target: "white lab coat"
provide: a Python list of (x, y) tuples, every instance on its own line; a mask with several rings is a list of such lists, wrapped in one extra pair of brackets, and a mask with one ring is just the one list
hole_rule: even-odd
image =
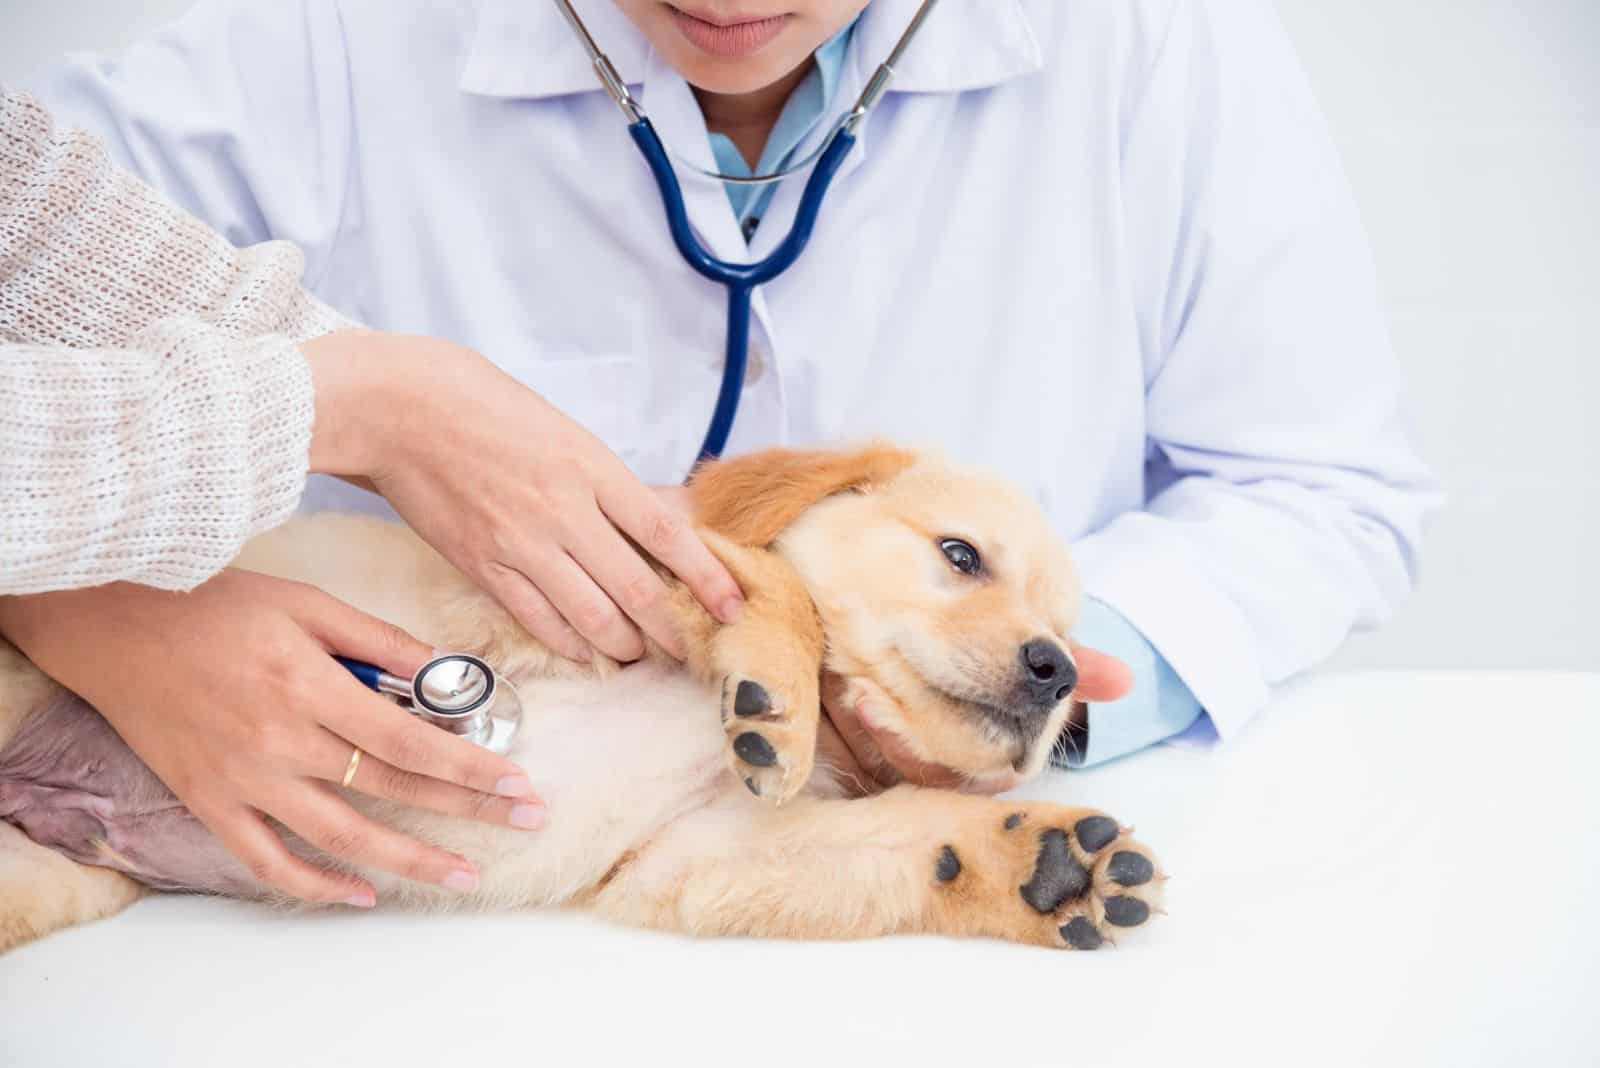
[[(1129, 618), (1176, 669), (1226, 736), (1264, 704), (1269, 686), (1326, 658), (1354, 626), (1381, 621), (1408, 590), (1433, 482), (1403, 436), (1394, 363), (1362, 230), (1331, 142), (1279, 24), (1259, 0), (950, 0), (934, 12), (833, 188), (807, 254), (755, 298), (751, 369), (729, 452), (887, 435), (1000, 469), (1034, 494), (1075, 549), (1087, 589)], [(669, 242), (655, 185), (554, 5), (533, 0), (239, 0), (205, 3), (113, 65), (78, 58), (28, 84), (64, 123), (98, 130), (122, 160), (239, 243), (288, 238), (308, 252), (307, 285), (343, 311), (378, 328), (443, 336), (476, 347), (598, 434), (647, 481), (677, 481), (692, 461), (717, 392), (726, 317), (723, 290), (691, 272)], [(710, 166), (706, 129), (690, 90), (607, 1), (578, 5), (670, 145)], [(748, 251), (720, 186), (684, 177), (691, 221), (717, 256), (763, 255), (788, 231), (802, 183), (784, 183)], [(846, 107), (904, 27), (916, 0), (874, 0), (862, 16), (836, 106)], [(322, 483), (307, 496), (313, 507), (355, 501), (353, 490)]]

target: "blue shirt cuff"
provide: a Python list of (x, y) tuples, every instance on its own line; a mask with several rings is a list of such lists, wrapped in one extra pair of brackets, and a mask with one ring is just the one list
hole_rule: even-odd
[(1085, 598), (1081, 619), (1073, 634), (1075, 642), (1121, 659), (1133, 672), (1133, 688), (1122, 700), (1088, 705), (1087, 734), (1071, 730), (1059, 741), (1053, 760), (1059, 766), (1081, 768), (1101, 764), (1180, 735), (1197, 739), (1213, 733), (1198, 700), (1144, 636), (1112, 607), (1094, 598)]

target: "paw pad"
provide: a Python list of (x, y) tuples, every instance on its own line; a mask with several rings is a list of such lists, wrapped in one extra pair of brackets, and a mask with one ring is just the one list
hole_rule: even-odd
[(1020, 888), (1021, 896), (1034, 910), (1043, 915), (1051, 914), (1065, 902), (1080, 896), (1089, 888), (1090, 874), (1072, 854), (1066, 832), (1053, 828), (1040, 833), (1040, 847), (1034, 871), (1029, 881)]
[(1099, 852), (1112, 842), (1121, 831), (1117, 822), (1109, 817), (1097, 815), (1081, 819), (1074, 825), (1074, 831), (1082, 848), (1089, 853)]
[(1074, 949), (1086, 951), (1097, 950), (1102, 944), (1104, 939), (1094, 925), (1087, 917), (1077, 916), (1059, 929), (1060, 936)]
[(1136, 898), (1119, 896), (1108, 899), (1105, 903), (1105, 912), (1107, 921), (1119, 927), (1136, 927), (1148, 920), (1150, 912), (1148, 904)]
[(740, 759), (753, 766), (765, 768), (773, 766), (777, 760), (777, 754), (770, 742), (756, 732), (746, 732), (737, 736), (733, 743), (734, 751)]
[(770, 714), (773, 710), (773, 703), (770, 695), (766, 689), (756, 682), (747, 679), (741, 681), (736, 690), (734, 704), (734, 714), (741, 718), (750, 718)]
[(1150, 881), (1154, 876), (1154, 866), (1148, 858), (1140, 854), (1128, 851), (1118, 851), (1112, 857), (1106, 872), (1111, 880), (1124, 887), (1132, 887), (1142, 885)]

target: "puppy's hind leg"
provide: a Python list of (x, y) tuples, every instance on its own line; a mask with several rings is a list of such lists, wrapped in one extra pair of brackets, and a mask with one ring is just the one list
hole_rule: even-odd
[(1128, 839), (1117, 821), (1095, 810), (999, 800), (903, 786), (876, 797), (846, 801), (803, 799), (781, 809), (761, 807), (731, 793), (723, 803), (679, 820), (598, 888), (589, 900), (590, 907), (615, 920), (695, 934), (828, 939), (919, 933), (992, 937), (1060, 949), (1092, 950), (1111, 940), (1115, 932), (1141, 926), (1160, 910), (1164, 879), (1146, 847)]
[(128, 877), (112, 870), (79, 864), (32, 841), (15, 826), (0, 821), (0, 953), (64, 928), (114, 915), (142, 896), (143, 889)]
[(706, 534), (707, 542), (728, 567), (746, 593), (746, 604), (737, 621), (723, 626), (713, 621), (682, 587), (677, 591), (679, 615), (690, 649), (689, 666), (694, 673), (720, 690), (720, 717), (728, 742), (728, 761), (735, 774), (756, 797), (776, 805), (794, 798), (810, 777), (814, 764), (820, 715), (819, 681), (823, 651), (823, 631), (812, 600), (795, 571), (773, 551), (735, 546), (714, 534)]

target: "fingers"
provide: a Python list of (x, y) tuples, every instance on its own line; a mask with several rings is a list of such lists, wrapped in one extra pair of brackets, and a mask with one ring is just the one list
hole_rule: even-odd
[[(482, 793), (510, 798), (536, 800), (525, 771), (511, 760), (422, 721), (360, 687), (330, 660), (329, 693), (350, 694), (349, 700), (327, 702), (322, 725), (340, 738), (397, 768)], [(339, 763), (335, 776), (342, 778), (345, 764)], [(326, 767), (325, 760), (315, 766)], [(342, 758), (348, 761), (347, 749)]]
[[(363, 755), (349, 787), (370, 796), (451, 816), (526, 830), (538, 830), (546, 824), (546, 809), (538, 798), (507, 798), (468, 789), (398, 768), (373, 755)], [(329, 733), (328, 738), (335, 753), (323, 778), (332, 783), (342, 782), (348, 763), (348, 744)]]
[(231, 853), (245, 864), (256, 881), (296, 899), (323, 904), (346, 904), (364, 909), (375, 905), (375, 891), (369, 883), (356, 877), (319, 869), (291, 853), (279, 835), (267, 826), (260, 814), (245, 806), (233, 806), (224, 810), (193, 809), (195, 814), (222, 842)]
[(621, 476), (597, 485), (597, 498), (606, 516), (653, 557), (684, 582), (700, 603), (723, 623), (732, 623), (737, 619), (743, 603), (743, 595), (732, 576), (695, 533), (688, 513), (672, 506), (636, 481), (624, 468)]
[(1133, 684), (1132, 671), (1125, 663), (1113, 656), (1082, 646), (1073, 645), (1071, 649), (1078, 671), (1078, 681), (1073, 695), (1079, 700), (1091, 703), (1101, 703), (1119, 700), (1131, 691)]
[(306, 783), (274, 809), (273, 816), (313, 846), (352, 866), (381, 869), (415, 882), (432, 884), (463, 893), (475, 890), (480, 879), (475, 865), (458, 855), (424, 844), (364, 816), (321, 784)]
[(692, 517), (694, 512), (693, 497), (686, 485), (655, 485), (650, 487), (651, 491), (659, 498), (670, 507)]
[(669, 603), (669, 592), (664, 581), (599, 513), (595, 511), (592, 522), (578, 532), (583, 550), (576, 560), (599, 586), (610, 593), (616, 605), (654, 640), (680, 661), (688, 656)]
[(485, 584), (489, 593), (531, 634), (551, 649), (570, 660), (580, 663), (589, 663), (592, 659), (591, 645), (571, 627), (545, 595), (521, 572), (501, 564), (492, 564)]
[[(529, 562), (528, 580), (535, 584), (571, 627), (598, 650), (621, 662), (637, 660), (644, 654), (645, 648), (638, 630), (589, 573), (567, 552), (544, 547), (528, 552), (525, 557)], [(617, 539), (622, 550), (638, 557)], [(586, 548), (585, 555), (590, 558), (598, 554)]]

